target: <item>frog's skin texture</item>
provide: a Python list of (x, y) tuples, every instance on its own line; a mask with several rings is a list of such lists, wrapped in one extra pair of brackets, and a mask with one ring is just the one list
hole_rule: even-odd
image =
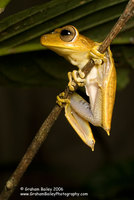
[[(69, 82), (68, 87), (73, 91), (75, 83), (76, 81), (79, 86), (85, 86), (86, 93), (89, 98), (90, 103), (86, 102), (83, 98), (76, 93), (73, 93), (68, 102), (66, 99), (65, 115), (69, 122), (84, 142), (94, 150), (94, 146), (95, 142), (89, 122), (95, 126), (101, 127), (106, 131), (108, 135), (110, 134), (111, 122), (116, 90), (116, 72), (112, 55), (109, 47), (104, 54), (99, 53), (97, 49), (99, 48), (100, 43), (95, 42), (84, 36), (79, 34), (78, 30), (73, 26), (69, 25), (64, 27), (57, 29), (50, 34), (43, 35), (41, 38), (41, 43), (48, 48), (67, 59), (71, 63), (79, 68), (79, 71), (68, 72)], [(81, 70), (87, 63), (91, 58), (94, 60), (95, 64), (86, 78), (84, 78), (84, 75)], [(59, 103), (61, 98), (58, 98)]]

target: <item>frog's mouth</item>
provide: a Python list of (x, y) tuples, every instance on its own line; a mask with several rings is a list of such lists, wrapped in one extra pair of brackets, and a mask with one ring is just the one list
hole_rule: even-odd
[(75, 53), (79, 52), (77, 50), (72, 48), (60, 46), (56, 47), (58, 46), (53, 46), (50, 45), (46, 46), (47, 48), (57, 53), (58, 54), (64, 56), (62, 55), (66, 55)]
[(69, 50), (69, 48), (57, 47), (53, 47), (49, 46), (48, 48), (52, 50), (58, 54), (59, 55), (63, 57), (71, 63), (71, 64), (76, 66), (81, 69), (82, 68), (86, 65), (90, 58), (89, 57), (89, 52), (81, 52), (75, 49), (70, 48)]
[(41, 43), (42, 45), (47, 47), (49, 49), (55, 52), (59, 55), (63, 57), (67, 60), (72, 64), (80, 68), (82, 68), (86, 65), (89, 60), (89, 51), (88, 51), (84, 49), (83, 50), (78, 47), (70, 42), (65, 44), (62, 42), (61, 44), (59, 41), (51, 42), (55, 40), (53, 40), (49, 37), (46, 35), (45, 35), (41, 37)]
[(58, 51), (66, 51), (64, 52), (68, 51), (66, 52), (71, 51), (78, 51), (79, 49), (79, 47), (78, 47), (71, 42), (65, 42), (60, 39), (58, 41), (52, 37), (54, 35), (52, 34), (45, 34), (47, 35), (43, 35), (41, 38), (41, 40), (40, 40), (42, 45), (54, 51), (56, 50), (57, 53), (58, 49), (60, 50)]

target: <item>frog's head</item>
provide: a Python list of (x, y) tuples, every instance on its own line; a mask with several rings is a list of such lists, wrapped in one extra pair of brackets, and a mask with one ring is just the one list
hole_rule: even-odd
[(74, 65), (79, 66), (77, 67), (81, 68), (89, 61), (90, 53), (90, 52), (95, 45), (95, 43), (91, 40), (88, 38), (84, 36), (79, 34), (78, 30), (73, 26), (72, 25), (68, 25), (61, 28), (56, 29), (55, 31), (49, 34), (46, 34), (41, 37), (41, 44), (45, 46), (58, 54), (64, 57), (68, 60)]

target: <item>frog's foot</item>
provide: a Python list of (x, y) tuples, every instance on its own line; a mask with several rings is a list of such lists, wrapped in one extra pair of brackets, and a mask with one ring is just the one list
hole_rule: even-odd
[(74, 91), (75, 89), (76, 84), (74, 80), (73, 81), (72, 72), (68, 72), (68, 77), (69, 81), (68, 86), (70, 91)]
[[(80, 69), (79, 71), (75, 70), (72, 72), (72, 76), (75, 81), (80, 87), (82, 85), (83, 87), (85, 85), (85, 81), (84, 77), (85, 79), (85, 75)], [(79, 84), (80, 84), (80, 85), (79, 85)]]
[(85, 84), (85, 75), (80, 69), (79, 71), (75, 70), (72, 72), (68, 72), (68, 77), (69, 81), (68, 86), (71, 91), (74, 91), (74, 87), (75, 87), (77, 83), (79, 85), (77, 86), (83, 87)]
[(99, 43), (95, 42), (95, 44), (91, 51), (90, 50), (90, 54), (96, 65), (100, 65), (102, 61), (102, 65), (104, 61), (105, 63), (107, 59), (106, 57), (108, 56), (105, 56), (105, 53), (100, 53), (99, 49), (102, 43)]
[(92, 57), (93, 58), (100, 59), (104, 60), (105, 58), (105, 54), (99, 52), (99, 48), (102, 43), (97, 43), (96, 41), (96, 43), (92, 49), (90, 53)]
[(65, 97), (65, 93), (63, 92), (61, 93), (57, 96), (56, 104), (57, 103), (60, 107), (64, 107), (66, 104), (70, 104), (70, 100), (66, 98)]
[(78, 74), (81, 79), (84, 79), (85, 77), (85, 73), (80, 70), (79, 69)]

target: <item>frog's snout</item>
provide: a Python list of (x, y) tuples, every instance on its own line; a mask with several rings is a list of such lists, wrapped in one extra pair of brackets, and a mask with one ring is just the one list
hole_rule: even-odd
[(40, 39), (41, 44), (44, 45), (46, 44), (46, 35), (42, 35)]

